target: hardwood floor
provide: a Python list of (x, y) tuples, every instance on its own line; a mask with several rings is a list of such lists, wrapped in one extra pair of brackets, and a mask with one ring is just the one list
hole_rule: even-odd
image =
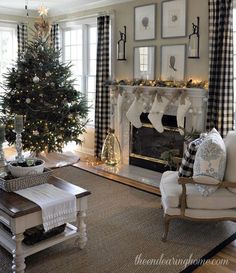
[[(100, 164), (100, 162), (95, 160), (94, 157), (83, 154), (81, 154), (81, 160), (77, 163), (73, 165), (96, 174), (124, 184), (144, 190), (155, 194), (160, 195), (160, 190), (152, 186), (148, 185), (126, 178), (121, 177), (116, 175), (107, 173), (103, 171), (99, 171), (94, 168), (97, 164)], [(218, 259), (224, 259), (228, 260), (228, 264), (226, 265), (205, 264), (194, 271), (194, 273), (236, 273), (236, 240), (235, 240), (214, 256), (211, 260), (214, 259), (214, 263)]]
[(235, 241), (233, 242), (227, 246), (216, 255), (212, 258), (215, 259), (224, 259), (228, 260), (228, 264), (226, 265), (220, 265), (206, 264), (200, 267), (193, 272), (196, 273), (235, 273), (236, 271), (236, 243)]

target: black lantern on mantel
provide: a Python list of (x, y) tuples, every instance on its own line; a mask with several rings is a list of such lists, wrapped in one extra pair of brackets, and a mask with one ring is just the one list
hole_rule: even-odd
[(196, 26), (193, 22), (192, 25), (193, 33), (189, 35), (188, 52), (188, 58), (192, 58), (196, 59), (200, 58), (199, 49), (199, 42), (200, 38), (199, 31), (199, 25), (200, 19), (201, 18), (197, 17), (197, 24)]
[(117, 60), (121, 61), (125, 61), (126, 60), (125, 53), (126, 36), (126, 26), (124, 26), (124, 32), (119, 31), (120, 35), (120, 39), (118, 40), (117, 47)]

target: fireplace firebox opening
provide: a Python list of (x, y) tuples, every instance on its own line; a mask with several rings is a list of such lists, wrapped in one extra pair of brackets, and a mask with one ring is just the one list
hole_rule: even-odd
[(174, 150), (177, 158), (181, 159), (183, 154), (184, 138), (179, 132), (177, 126), (176, 116), (167, 115), (163, 115), (162, 121), (164, 128), (164, 132), (160, 133), (153, 127), (148, 118), (148, 113), (142, 113), (140, 118), (143, 125), (141, 128), (136, 128), (130, 124), (130, 143), (129, 164), (149, 169), (160, 172), (163, 172), (170, 169), (168, 162), (162, 159), (161, 155), (165, 152), (169, 152)]

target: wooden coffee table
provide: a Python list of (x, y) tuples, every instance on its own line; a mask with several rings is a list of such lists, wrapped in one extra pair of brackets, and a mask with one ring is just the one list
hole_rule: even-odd
[(77, 199), (77, 226), (67, 223), (65, 231), (48, 239), (31, 246), (26, 245), (21, 241), (25, 238), (23, 234), (26, 229), (42, 224), (42, 214), (41, 209), (38, 205), (15, 193), (9, 193), (0, 189), (0, 221), (12, 231), (13, 236), (2, 228), (0, 228), (0, 245), (2, 246), (13, 255), (13, 264), (12, 269), (14, 273), (24, 273), (26, 268), (25, 257), (29, 256), (42, 250), (62, 242), (71, 238), (76, 237), (75, 243), (82, 249), (85, 247), (87, 241), (86, 226), (84, 219), (86, 216), (87, 202), (87, 198), (91, 193), (88, 191), (56, 177), (51, 176), (48, 182), (59, 188), (71, 193), (75, 195)]

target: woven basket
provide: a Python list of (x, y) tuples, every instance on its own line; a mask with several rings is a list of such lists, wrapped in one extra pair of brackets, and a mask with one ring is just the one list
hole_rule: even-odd
[(41, 174), (30, 175), (23, 177), (16, 178), (7, 180), (0, 178), (0, 188), (4, 190), (5, 191), (10, 192), (15, 191), (42, 184), (47, 182), (49, 180), (48, 179), (52, 173), (52, 170), (48, 169), (45, 168), (43, 173)]

